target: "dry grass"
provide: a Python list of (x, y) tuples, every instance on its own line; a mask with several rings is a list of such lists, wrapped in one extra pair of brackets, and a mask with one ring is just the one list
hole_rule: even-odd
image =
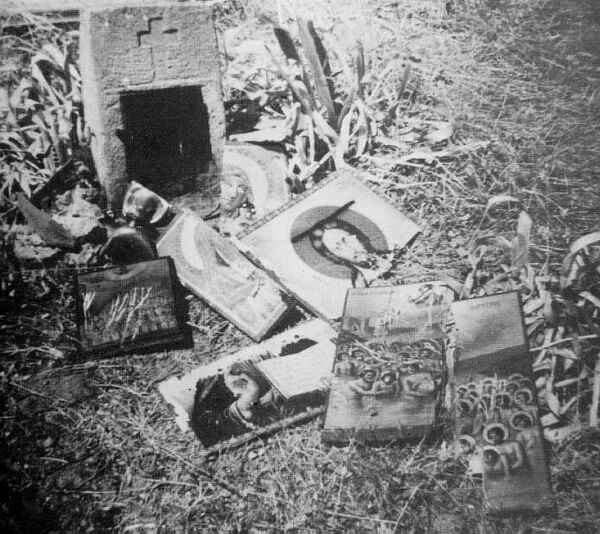
[[(195, 329), (195, 349), (80, 363), (61, 358), (43, 347), (59, 348), (65, 322), (42, 323), (58, 309), (68, 311), (71, 296), (56, 287), (47, 295), (20, 295), (35, 305), (11, 315), (2, 310), (4, 346), (0, 375), (2, 411), (0, 488), (3, 492), (3, 531), (114, 531), (143, 533), (182, 531), (249, 532), (547, 532), (552, 528), (570, 532), (595, 532), (600, 521), (600, 452), (598, 431), (587, 430), (552, 448), (550, 469), (559, 511), (553, 516), (514, 516), (500, 520), (484, 516), (480, 480), (465, 476), (465, 461), (451, 449), (451, 431), (442, 426), (431, 442), (368, 449), (355, 443), (345, 448), (325, 448), (318, 439), (319, 420), (200, 463), (194, 435), (182, 435), (156, 389), (158, 381), (249, 343), (234, 327), (193, 300), (189, 319)], [(517, 211), (500, 205), (480, 223), (489, 197), (504, 193), (518, 197), (533, 220), (532, 263), (555, 273), (568, 242), (598, 227), (598, 169), (600, 165), (600, 55), (600, 11), (592, 1), (426, 0), (392, 1), (347, 0), (336, 5), (315, 0), (287, 1), (261, 8), (252, 0), (220, 2), (218, 22), (224, 28), (245, 23), (244, 33), (258, 39), (269, 34), (265, 20), (290, 22), (295, 4), (314, 19), (317, 31), (344, 46), (351, 46), (352, 36), (362, 36), (369, 78), (365, 95), (380, 129), (379, 142), (370, 153), (350, 162), (371, 172), (374, 185), (425, 228), (422, 237), (404, 257), (390, 280), (398, 284), (443, 274), (463, 281), (468, 270), (469, 244), (478, 225), (480, 234), (514, 231)], [(431, 121), (451, 121), (454, 133), (450, 140), (434, 147), (421, 140), (407, 142), (407, 127), (426, 135)], [(426, 148), (449, 153), (428, 161), (399, 158)], [(35, 321), (44, 339), (34, 336), (26, 321)], [(505, 257), (488, 258), (489, 269)]]

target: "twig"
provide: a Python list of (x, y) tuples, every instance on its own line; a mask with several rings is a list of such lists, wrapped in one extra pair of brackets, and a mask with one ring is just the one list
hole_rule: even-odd
[(231, 492), (233, 494), (243, 499), (247, 497), (250, 494), (258, 495), (262, 497), (259, 493), (248, 490), (241, 491), (235, 486), (223, 479), (219, 477), (214, 473), (208, 470), (199, 467), (193, 463), (187, 460), (177, 453), (157, 443), (158, 448), (159, 448), (181, 462), (190, 467), (201, 475)]
[(425, 471), (421, 469), (420, 472), (424, 474), (431, 480), (443, 491), (449, 496), (458, 508), (462, 509), (462, 506), (458, 500), (453, 496), (451, 492), (440, 483), (437, 479), (437, 478), (431, 475)]
[(58, 397), (53, 397), (43, 394), (31, 389), (13, 382), (9, 383), (13, 386), (28, 392), (29, 393), (54, 402), (63, 402), (68, 404), (72, 403), (69, 400)]
[(600, 354), (598, 354), (594, 371), (594, 379), (592, 399), (591, 409), (590, 416), (590, 427), (598, 427), (599, 423), (598, 417), (598, 413), (600, 406)]
[(377, 518), (366, 516), (361, 516), (352, 514), (348, 514), (326, 510), (324, 512), (325, 514), (353, 519), (366, 520), (376, 522), (394, 524), (394, 521)]
[(411, 494), (407, 500), (401, 512), (394, 525), (393, 531), (394, 533), (399, 532), (399, 528), (400, 522), (407, 509), (409, 504), (417, 492), (423, 484), (423, 482), (421, 482), (414, 488)]

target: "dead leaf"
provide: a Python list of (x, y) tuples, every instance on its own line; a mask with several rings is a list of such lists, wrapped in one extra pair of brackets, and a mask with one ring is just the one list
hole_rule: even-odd
[(432, 144), (437, 144), (450, 139), (453, 134), (453, 128), (451, 122), (440, 122), (436, 124), (436, 129), (425, 136), (426, 141)]
[(561, 410), (559, 398), (555, 394), (550, 392), (547, 387), (546, 397), (546, 401), (548, 406), (552, 413), (556, 416), (560, 415), (560, 408)]
[[(544, 435), (547, 440), (552, 443), (559, 443), (568, 438), (582, 429), (581, 424), (577, 423), (576, 424), (568, 425), (560, 428), (554, 429), (544, 429)], [(543, 426), (549, 426), (548, 424)]]
[(560, 420), (552, 413), (548, 413), (541, 417), (540, 422), (543, 427), (547, 427), (557, 423)]
[(523, 311), (525, 315), (527, 315), (531, 314), (542, 307), (543, 307), (544, 303), (544, 300), (540, 298), (536, 298), (538, 299), (531, 299), (526, 302), (523, 306)]
[(51, 216), (42, 211), (37, 209), (21, 192), (17, 196), (17, 201), (19, 208), (27, 220), (32, 229), (41, 237), (47, 245), (59, 247), (71, 250), (76, 249), (76, 238), (65, 228), (60, 224), (53, 220)]
[(291, 131), (287, 126), (284, 125), (266, 129), (255, 130), (255, 131), (231, 135), (230, 139), (234, 141), (245, 142), (253, 142), (257, 143), (266, 142), (281, 142), (291, 135)]
[(333, 100), (333, 96), (325, 74), (325, 68), (327, 68), (327, 60), (323, 55), (325, 52), (321, 42), (317, 35), (312, 22), (299, 17), (297, 20), (300, 40), (305, 53), (308, 60), (315, 84), (317, 94), (321, 102), (325, 107), (327, 111), (329, 125), (337, 125), (337, 120)]
[(574, 395), (567, 403), (560, 408), (560, 415), (563, 415), (567, 413), (571, 408), (579, 399), (579, 395)]
[(579, 296), (584, 299), (590, 302), (595, 306), (600, 309), (600, 299), (591, 293), (587, 291), (582, 291), (584, 292), (579, 293)]
[(507, 195), (495, 195), (488, 200), (485, 210), (485, 214), (493, 207), (499, 204), (509, 202), (513, 202), (521, 204), (520, 200), (513, 196)]
[(513, 246), (511, 252), (511, 262), (514, 268), (520, 269), (529, 263), (529, 257), (530, 237), (532, 224), (532, 220), (524, 210), (520, 212), (517, 227), (516, 236), (513, 242)]
[(554, 384), (554, 388), (562, 388), (578, 382), (581, 379), (578, 377), (574, 378), (571, 378), (563, 380)]
[(563, 272), (563, 275), (566, 275), (570, 269), (574, 258), (580, 251), (589, 246), (600, 243), (600, 231), (596, 231), (589, 234), (584, 235), (571, 244), (569, 248), (569, 253), (563, 260), (562, 268)]

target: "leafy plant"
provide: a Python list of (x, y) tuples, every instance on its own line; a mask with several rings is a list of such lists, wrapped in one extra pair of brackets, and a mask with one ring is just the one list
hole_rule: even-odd
[[(365, 59), (361, 42), (357, 43), (353, 67), (349, 66), (347, 54), (336, 47), (335, 57), (339, 66), (339, 74), (334, 75), (328, 53), (312, 22), (302, 18), (297, 18), (299, 47), (288, 30), (280, 26), (274, 28), (275, 37), (283, 53), (283, 57), (273, 48), (259, 41), (248, 40), (236, 47), (239, 52), (229, 65), (225, 84), (233, 98), (227, 105), (234, 115), (235, 127), (255, 129), (232, 135), (233, 140), (256, 142), (286, 142), (290, 156), (288, 177), (292, 183), (304, 186), (318, 169), (328, 164), (330, 169), (343, 167), (348, 158), (360, 156), (368, 150), (377, 131), (373, 117), (366, 102), (363, 87), (365, 76)], [(253, 67), (247, 65), (250, 54), (254, 56)], [(343, 87), (343, 91), (336, 91), (336, 86)]]
[(77, 31), (61, 32), (55, 29), (49, 33), (48, 40), (38, 48), (36, 44), (22, 41), (21, 51), (31, 56), (29, 75), (21, 79), (16, 87), (0, 87), (0, 114), (2, 121), (0, 128), (0, 170), (4, 178), (0, 190), (4, 202), (9, 199), (13, 192), (20, 189), (29, 197), (51, 177), (69, 158), (83, 138), (81, 79), (76, 57)]

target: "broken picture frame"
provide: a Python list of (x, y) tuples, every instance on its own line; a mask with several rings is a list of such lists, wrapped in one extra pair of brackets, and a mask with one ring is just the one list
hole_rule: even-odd
[(172, 377), (159, 385), (160, 394), (174, 408), (177, 423), (183, 431), (193, 430), (208, 453), (224, 450), (291, 425), (298, 424), (322, 413), (326, 396), (327, 380), (331, 372), (335, 349), (334, 340), (337, 333), (323, 320), (313, 319), (265, 341), (195, 369), (180, 378)]

